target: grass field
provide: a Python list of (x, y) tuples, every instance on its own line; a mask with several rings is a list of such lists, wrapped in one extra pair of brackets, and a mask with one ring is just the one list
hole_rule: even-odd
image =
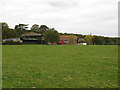
[(78, 45), (65, 46), (47, 45), (49, 46), (43, 45), (10, 45), (7, 45), (3, 46), (3, 57), (2, 55), (3, 63), (3, 78), (3, 88), (11, 88), (9, 87), (16, 88), (91, 88), (106, 88), (104, 87), (114, 88), (118, 87), (118, 46), (103, 46), (105, 45), (101, 46), (100, 45), (96, 46), (76, 46)]

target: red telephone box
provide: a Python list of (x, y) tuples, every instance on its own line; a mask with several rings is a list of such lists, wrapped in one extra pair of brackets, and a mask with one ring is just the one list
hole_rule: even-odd
[(64, 45), (64, 40), (62, 40), (61, 43), (61, 45)]

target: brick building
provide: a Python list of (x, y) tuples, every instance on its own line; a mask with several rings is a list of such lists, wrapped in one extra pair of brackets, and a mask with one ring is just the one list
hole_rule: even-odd
[(63, 44), (77, 44), (77, 36), (73, 35), (60, 35), (60, 43)]

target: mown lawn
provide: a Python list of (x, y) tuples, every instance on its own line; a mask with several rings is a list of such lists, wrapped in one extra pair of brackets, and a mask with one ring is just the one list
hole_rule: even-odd
[(99, 46), (101, 45), (95, 46), (79, 46), (75, 45), (67, 46), (62, 45), (58, 46), (54, 45), (9, 45), (3, 45), (2, 67), (3, 71), (3, 88), (91, 88), (104, 88), (108, 87), (110, 88), (114, 88), (118, 87), (118, 46), (106, 46)]

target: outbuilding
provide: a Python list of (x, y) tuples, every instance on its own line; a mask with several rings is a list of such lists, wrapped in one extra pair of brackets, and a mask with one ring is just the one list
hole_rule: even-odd
[(33, 32), (28, 32), (30, 33), (26, 33), (21, 36), (21, 40), (23, 41), (23, 44), (46, 44), (45, 39), (44, 41), (44, 36), (41, 34)]

